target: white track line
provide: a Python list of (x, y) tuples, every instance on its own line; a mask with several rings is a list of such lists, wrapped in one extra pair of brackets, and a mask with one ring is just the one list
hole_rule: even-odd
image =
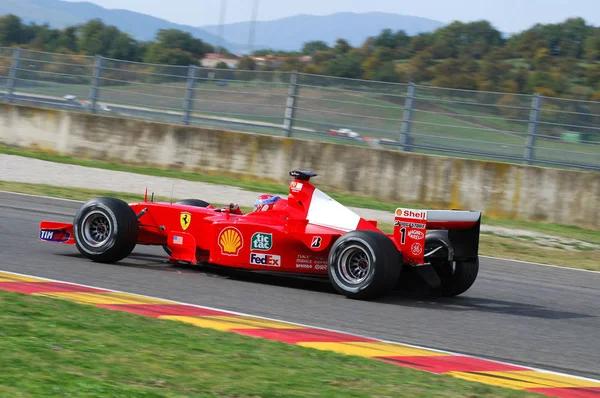
[(527, 366), (489, 359), (476, 356), (463, 354), (451, 351), (431, 348), (412, 344), (380, 339), (372, 337), (323, 327), (319, 327), (295, 322), (291, 322), (278, 319), (260, 316), (234, 311), (212, 307), (193, 304), (152, 296), (133, 293), (101, 287), (82, 284), (25, 274), (8, 271), (0, 271), (9, 274), (36, 278), (52, 282), (56, 282), (85, 287), (105, 290), (110, 292), (121, 293), (139, 297), (166, 301), (171, 303), (224, 312), (241, 316), (247, 316), (265, 320), (283, 323), (309, 328), (344, 334), (352, 336), (370, 339), (385, 343), (394, 344), (399, 344), (408, 347), (453, 355), (473, 358), (481, 360), (524, 368), (534, 371), (562, 376), (593, 382), (600, 382), (599, 380), (563, 373)]
[(41, 195), (28, 194), (15, 192), (0, 190), (0, 193), (4, 193), (14, 195), (24, 196), (31, 197), (47, 199), (76, 203), (85, 203), (84, 201), (68, 199)]
[(585, 269), (581, 269), (563, 266), (553, 265), (527, 261), (511, 259), (501, 258), (489, 256), (480, 255), (480, 257), (497, 260), (516, 262), (527, 264), (537, 265), (546, 267), (562, 269), (563, 270), (567, 270), (583, 272), (594, 273), (600, 273), (600, 271), (589, 270)]

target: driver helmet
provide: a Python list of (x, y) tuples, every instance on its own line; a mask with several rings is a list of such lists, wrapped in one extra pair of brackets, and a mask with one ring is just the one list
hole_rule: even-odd
[(264, 194), (259, 196), (255, 202), (254, 207), (254, 212), (271, 210), (276, 202), (281, 199), (279, 196), (272, 195), (268, 194)]

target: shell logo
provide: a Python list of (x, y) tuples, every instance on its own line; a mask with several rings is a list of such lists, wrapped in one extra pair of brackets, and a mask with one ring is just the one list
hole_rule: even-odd
[(243, 241), (241, 233), (235, 228), (231, 227), (227, 227), (220, 232), (218, 239), (218, 243), (223, 255), (237, 256), (240, 250), (243, 246)]

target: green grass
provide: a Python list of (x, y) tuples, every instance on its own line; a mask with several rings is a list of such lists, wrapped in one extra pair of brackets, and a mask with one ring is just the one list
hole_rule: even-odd
[(2, 371), (0, 375), (0, 396), (45, 397), (68, 396), (97, 397), (184, 397), (191, 396), (214, 397), (446, 397), (513, 397), (540, 396), (519, 391), (504, 389), (399, 367), (364, 358), (347, 356), (200, 328), (177, 322), (150, 318), (57, 300), (0, 291), (0, 350), (2, 354)]
[[(600, 258), (600, 250), (583, 246), (577, 243), (570, 245), (567, 251), (563, 246), (555, 247), (549, 247), (541, 244), (532, 237), (515, 235), (503, 235), (492, 232), (483, 232), (480, 237), (480, 254), (483, 255), (525, 261), (539, 262), (554, 265), (600, 271), (600, 262), (596, 259)], [(128, 202), (136, 202), (143, 200), (143, 195), (111, 191), (104, 191), (76, 188), (57, 187), (43, 184), (34, 184), (0, 181), (0, 190), (85, 201), (93, 197), (108, 196), (119, 198)], [(538, 228), (551, 235), (577, 239), (593, 243), (600, 244), (600, 231), (589, 231), (577, 228), (549, 224)], [(379, 228), (386, 233), (393, 233), (393, 223), (378, 223)], [(492, 220), (484, 220), (483, 224), (503, 226), (507, 228), (507, 224)], [(529, 224), (516, 221), (514, 228), (526, 229)], [(154, 201), (170, 202), (170, 198), (155, 196)], [(242, 211), (246, 213), (251, 211), (251, 207), (241, 206)], [(213, 203), (214, 207), (220, 207), (225, 204)], [(183, 198), (173, 198), (173, 202)]]

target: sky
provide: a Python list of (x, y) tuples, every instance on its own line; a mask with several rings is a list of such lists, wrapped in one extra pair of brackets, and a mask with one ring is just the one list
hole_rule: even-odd
[[(271, 20), (299, 14), (326, 15), (338, 12), (365, 12), (376, 11), (423, 17), (447, 23), (457, 20), (464, 22), (484, 19), (489, 21), (498, 29), (504, 32), (512, 33), (524, 30), (537, 23), (556, 23), (571, 17), (582, 17), (590, 24), (600, 27), (600, 0), (373, 0), (259, 0), (258, 20)], [(226, 3), (225, 23), (247, 21), (251, 19), (252, 4), (256, 0), (87, 0), (107, 8), (125, 9), (147, 14), (177, 23), (194, 26), (215, 25), (219, 23), (221, 1)]]

